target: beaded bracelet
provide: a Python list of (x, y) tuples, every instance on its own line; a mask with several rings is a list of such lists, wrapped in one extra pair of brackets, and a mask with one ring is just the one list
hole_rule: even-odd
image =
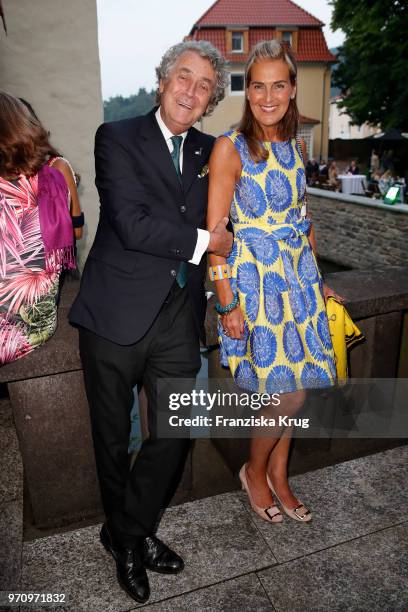
[(232, 302), (224, 307), (223, 308), (219, 302), (218, 301), (215, 305), (215, 310), (221, 315), (229, 313), (239, 305), (239, 297), (237, 292), (234, 292), (234, 297)]

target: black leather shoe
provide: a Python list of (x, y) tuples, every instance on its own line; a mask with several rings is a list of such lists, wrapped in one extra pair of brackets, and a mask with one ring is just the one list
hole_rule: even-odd
[(145, 568), (152, 571), (168, 574), (175, 574), (181, 572), (184, 568), (184, 563), (182, 558), (173, 551), (157, 537), (155, 535), (144, 538), (142, 551), (142, 561)]
[(118, 581), (123, 590), (132, 598), (139, 603), (144, 603), (150, 598), (150, 589), (146, 571), (137, 552), (130, 548), (119, 548), (114, 545), (107, 526), (103, 524), (100, 534), (100, 540), (106, 551), (112, 555), (116, 563)]

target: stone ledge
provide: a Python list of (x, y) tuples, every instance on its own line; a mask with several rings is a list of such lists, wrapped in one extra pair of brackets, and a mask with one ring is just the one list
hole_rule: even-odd
[(344, 194), (339, 192), (333, 192), (329, 190), (324, 190), (312, 187), (308, 187), (307, 190), (308, 195), (315, 196), (319, 198), (325, 198), (331, 200), (336, 200), (361, 206), (365, 206), (377, 209), (382, 209), (389, 212), (408, 214), (408, 204), (396, 204), (390, 205), (364, 196)]
[(324, 277), (327, 284), (345, 298), (345, 304), (351, 317), (355, 319), (360, 319), (387, 313), (408, 310), (408, 266), (389, 266), (373, 270), (353, 270), (328, 274)]

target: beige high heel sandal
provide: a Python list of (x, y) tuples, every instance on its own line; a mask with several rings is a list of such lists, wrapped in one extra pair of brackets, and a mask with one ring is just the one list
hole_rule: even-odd
[(262, 519), (270, 523), (279, 523), (283, 521), (283, 517), (276, 505), (265, 508), (260, 507), (255, 504), (249, 489), (247, 480), (246, 475), (246, 463), (244, 463), (239, 472), (239, 477), (241, 482), (242, 488), (247, 493), (249, 500), (251, 506), (255, 513), (259, 515)]
[[(292, 509), (287, 508), (282, 502), (274, 489), (274, 488), (268, 474), (266, 476), (268, 485), (271, 491), (278, 501), (284, 512), (291, 518), (297, 521), (304, 522), (309, 522), (312, 518), (312, 514), (310, 510), (305, 506), (301, 503), (296, 508)], [(298, 510), (304, 508), (306, 512), (300, 514)]]

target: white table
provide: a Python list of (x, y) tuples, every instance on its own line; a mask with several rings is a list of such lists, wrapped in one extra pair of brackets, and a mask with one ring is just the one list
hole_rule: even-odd
[(342, 192), (346, 194), (360, 194), (365, 195), (366, 175), (339, 175), (338, 178), (341, 182), (342, 188)]

